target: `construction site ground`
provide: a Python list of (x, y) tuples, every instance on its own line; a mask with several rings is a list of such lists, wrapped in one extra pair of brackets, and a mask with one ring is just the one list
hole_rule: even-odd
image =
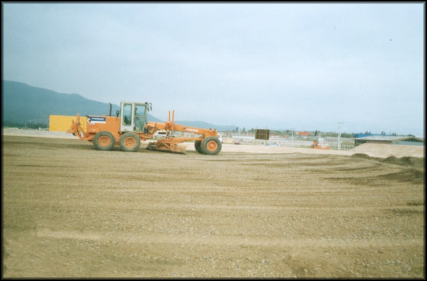
[(136, 153), (121, 152), (119, 148), (107, 152), (95, 150), (92, 143), (73, 138), (40, 134), (36, 137), (3, 132), (3, 208), (2, 274), (4, 278), (62, 277), (146, 277), (209, 277), (359, 278), (400, 277), (425, 279), (425, 196), (424, 148), (401, 146), (399, 150), (363, 144), (352, 151), (341, 151), (224, 144), (222, 152), (214, 156), (198, 154), (190, 143), (185, 155), (145, 150), (146, 141)]

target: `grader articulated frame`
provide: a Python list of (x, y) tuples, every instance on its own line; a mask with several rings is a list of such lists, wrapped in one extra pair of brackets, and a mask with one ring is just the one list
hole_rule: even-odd
[[(183, 142), (190, 141), (194, 141), (196, 151), (202, 154), (215, 155), (219, 153), (222, 148), (222, 144), (217, 137), (217, 131), (180, 125), (174, 123), (174, 110), (172, 113), (172, 120), (170, 111), (168, 122), (147, 122), (146, 114), (151, 108), (151, 104), (146, 103), (126, 102), (121, 102), (121, 111), (117, 111), (115, 117), (109, 116), (87, 116), (87, 129), (85, 132), (81, 125), (80, 115), (78, 113), (75, 121), (73, 120), (70, 128), (67, 132), (77, 136), (83, 140), (94, 142), (94, 147), (99, 150), (111, 150), (115, 146), (119, 146), (122, 151), (133, 152), (138, 150), (142, 141), (153, 138), (153, 135), (158, 131), (166, 131), (166, 137), (155, 142), (150, 142), (147, 147), (148, 150), (162, 151), (185, 154), (186, 147)], [(175, 131), (190, 133), (195, 137), (183, 137), (177, 138), (170, 134)]]

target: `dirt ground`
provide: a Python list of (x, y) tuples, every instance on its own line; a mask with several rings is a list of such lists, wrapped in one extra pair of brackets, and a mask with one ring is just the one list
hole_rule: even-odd
[(24, 277), (296, 277), (304, 278), (311, 277), (405, 277), (425, 279), (425, 215), (424, 158), (410, 157), (371, 157), (360, 152), (308, 153), (308, 149), (283, 152), (236, 151), (237, 146), (225, 145), (222, 152), (214, 156), (199, 154), (189, 147), (185, 155), (151, 151), (141, 148), (137, 153), (124, 153), (117, 148), (110, 152), (96, 151), (92, 144), (81, 140), (3, 135), (3, 244), (3, 278)]

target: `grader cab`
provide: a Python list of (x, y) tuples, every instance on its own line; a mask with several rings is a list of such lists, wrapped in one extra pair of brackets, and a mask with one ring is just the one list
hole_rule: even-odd
[[(148, 139), (152, 139), (154, 134), (159, 131), (166, 132), (166, 137), (155, 142), (151, 142), (147, 145), (147, 149), (152, 150), (179, 153), (185, 153), (186, 147), (183, 142), (190, 141), (194, 141), (196, 151), (203, 154), (214, 155), (218, 154), (221, 150), (222, 144), (218, 138), (218, 134), (216, 130), (205, 129), (179, 125), (174, 123), (174, 110), (172, 113), (172, 119), (169, 111), (169, 122), (147, 122), (147, 112), (152, 109), (151, 103), (125, 102), (121, 102), (120, 111), (116, 111), (116, 116), (101, 116), (87, 115), (86, 132), (82, 129), (80, 116), (78, 113), (75, 121), (73, 120), (71, 127), (67, 132), (77, 136), (80, 139), (93, 142), (94, 146), (97, 150), (112, 150), (114, 146), (119, 146), (122, 151), (131, 152), (135, 152), (140, 148), (141, 142)], [(191, 133), (192, 137), (184, 137), (176, 138), (170, 134), (175, 131)]]

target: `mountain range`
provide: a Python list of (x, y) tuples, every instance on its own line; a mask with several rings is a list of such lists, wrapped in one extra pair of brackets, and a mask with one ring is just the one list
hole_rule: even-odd
[[(49, 119), (49, 115), (64, 115), (73, 116), (78, 113), (82, 116), (89, 115), (110, 115), (110, 104), (87, 99), (79, 94), (74, 93), (68, 94), (64, 93), (60, 93), (47, 89), (35, 87), (20, 82), (3, 80), (2, 87), (2, 109), (3, 126), (10, 124), (21, 124), (34, 123), (48, 125)], [(235, 126), (218, 126), (201, 121), (174, 121), (178, 124), (195, 127), (216, 129), (219, 131), (235, 130)], [(164, 121), (149, 114), (147, 114), (148, 121), (159, 122), (164, 122)], [(116, 110), (120, 110), (120, 105), (111, 104), (111, 114), (115, 115)]]

